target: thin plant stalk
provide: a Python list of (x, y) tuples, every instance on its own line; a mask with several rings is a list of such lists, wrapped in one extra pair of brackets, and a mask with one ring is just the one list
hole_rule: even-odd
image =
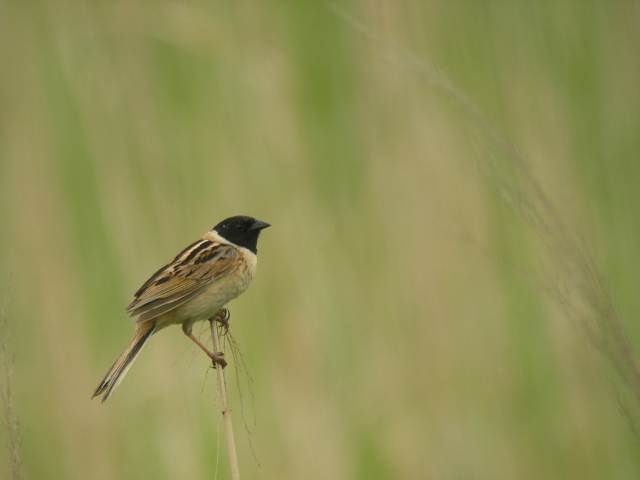
[(0, 401), (4, 422), (7, 432), (7, 444), (11, 476), (12, 480), (19, 480), (23, 478), (22, 473), (22, 462), (20, 452), (20, 446), (21, 442), (20, 433), (20, 426), (16, 411), (14, 399), (14, 363), (15, 357), (10, 347), (9, 330), (6, 318), (6, 300), (0, 307)]
[[(221, 366), (216, 365), (218, 388), (222, 406), (222, 412), (227, 448), (229, 466), (232, 480), (238, 480), (240, 479), (238, 458), (232, 422), (231, 412), (228, 406), (224, 370)], [(221, 352), (220, 345), (215, 319), (211, 320), (211, 334), (214, 348), (214, 352)]]

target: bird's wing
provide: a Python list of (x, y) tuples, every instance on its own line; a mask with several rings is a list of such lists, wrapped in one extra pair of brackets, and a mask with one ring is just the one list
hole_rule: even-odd
[(173, 261), (161, 268), (150, 277), (134, 295), (133, 301), (128, 305), (127, 310), (132, 317), (137, 317), (137, 322), (145, 322), (175, 309), (201, 293), (203, 289), (218, 279), (227, 275), (236, 268), (240, 254), (233, 245), (203, 239), (190, 245), (177, 255)]

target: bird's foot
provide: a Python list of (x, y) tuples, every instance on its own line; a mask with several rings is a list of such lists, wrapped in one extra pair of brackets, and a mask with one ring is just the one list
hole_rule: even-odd
[(224, 357), (224, 353), (222, 352), (216, 352), (209, 355), (213, 363), (213, 367), (216, 368), (219, 366), (223, 369), (227, 366), (227, 363)]
[(219, 310), (210, 321), (220, 324), (223, 328), (223, 332), (222, 335), (226, 335), (229, 329), (230, 311), (226, 307)]

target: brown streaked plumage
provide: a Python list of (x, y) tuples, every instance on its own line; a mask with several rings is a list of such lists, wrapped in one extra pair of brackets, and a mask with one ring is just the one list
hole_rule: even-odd
[(248, 287), (255, 273), (257, 258), (257, 241), (261, 230), (270, 225), (251, 217), (237, 216), (222, 221), (200, 239), (184, 249), (169, 263), (157, 270), (136, 292), (126, 311), (135, 319), (136, 326), (133, 337), (127, 348), (116, 360), (94, 392), (93, 397), (101, 395), (104, 402), (123, 378), (148, 339), (159, 330), (173, 324), (181, 324), (184, 333), (211, 357), (219, 365), (224, 367), (226, 363), (221, 352), (210, 352), (191, 332), (193, 322), (211, 318), (231, 300), (239, 295)]

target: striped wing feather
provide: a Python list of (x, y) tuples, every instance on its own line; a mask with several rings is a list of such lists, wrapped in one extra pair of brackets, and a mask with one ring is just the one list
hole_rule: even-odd
[(231, 245), (214, 242), (210, 240), (201, 240), (186, 248), (170, 263), (160, 269), (149, 278), (135, 294), (132, 302), (128, 305), (127, 310), (132, 317), (137, 317), (137, 322), (144, 322), (154, 319), (179, 307), (195, 297), (214, 281), (233, 271), (238, 262), (239, 253), (235, 247)]

